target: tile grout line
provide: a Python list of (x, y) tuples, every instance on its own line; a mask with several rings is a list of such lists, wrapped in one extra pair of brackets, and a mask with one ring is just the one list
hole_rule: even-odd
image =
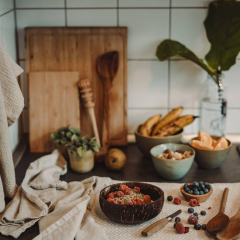
[(64, 4), (65, 16), (65, 27), (69, 26), (68, 25), (67, 20), (67, 0), (64, 0)]
[(117, 0), (117, 27), (119, 27), (119, 0)]
[[(168, 63), (168, 111), (170, 111), (170, 91), (171, 75), (171, 61), (169, 58)], [(169, 39), (171, 39), (171, 28), (172, 12), (171, 8), (172, 6), (172, 0), (170, 0), (169, 5), (170, 9), (169, 7)]]
[(10, 10), (0, 15), (0, 17), (1, 17), (8, 14), (9, 13), (13, 11), (15, 11), (14, 7), (13, 9)]
[(17, 17), (16, 4), (16, 0), (13, 1), (14, 5), (14, 16), (15, 28), (15, 32), (16, 48), (17, 61), (18, 65), (20, 61), (19, 57), (19, 53), (18, 40), (18, 34), (17, 21)]

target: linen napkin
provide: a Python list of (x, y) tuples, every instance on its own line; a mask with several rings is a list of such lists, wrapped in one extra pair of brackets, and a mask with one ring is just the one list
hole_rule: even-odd
[(24, 106), (24, 102), (22, 94), (17, 81), (16, 77), (20, 75), (23, 71), (11, 58), (6, 52), (0, 43), (0, 178), (4, 184), (0, 183), (0, 211), (1, 213), (5, 205), (4, 198), (4, 194), (1, 194), (4, 188), (5, 197), (12, 198), (14, 195), (17, 189), (15, 178), (15, 172), (12, 158), (12, 154), (9, 136), (8, 127), (14, 123), (19, 116)]
[(74, 239), (79, 240), (88, 239), (87, 236), (96, 236), (96, 239), (104, 240), (108, 239), (104, 232), (98, 224), (96, 224), (91, 212), (92, 207), (94, 206), (96, 194), (104, 187), (112, 183), (111, 178), (92, 177), (80, 182), (73, 182), (67, 183), (60, 180), (60, 175), (66, 171), (66, 162), (56, 149), (52, 154), (44, 156), (30, 164), (22, 184), (19, 188), (15, 196), (0, 216), (0, 232), (4, 235), (9, 235), (18, 238), (20, 234), (37, 222), (39, 221), (39, 227), (40, 233), (34, 240), (45, 239), (54, 239), (69, 240)]

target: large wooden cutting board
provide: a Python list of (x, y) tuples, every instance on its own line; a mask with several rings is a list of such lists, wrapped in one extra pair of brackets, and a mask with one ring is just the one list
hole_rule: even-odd
[[(79, 72), (79, 78), (82, 79), (88, 78), (91, 82), (93, 93), (93, 100), (95, 103), (95, 111), (98, 129), (101, 137), (102, 136), (103, 114), (103, 85), (96, 72), (96, 60), (100, 55), (110, 51), (119, 51), (119, 68), (110, 92), (110, 107), (109, 111), (110, 119), (110, 145), (127, 145), (127, 104), (126, 100), (127, 74), (127, 28), (123, 27), (95, 28), (54, 28), (25, 28), (26, 52), (26, 69), (27, 73), (31, 72), (52, 71), (75, 71)], [(83, 133), (88, 135), (88, 137), (93, 136), (92, 128), (89, 117), (85, 108), (81, 105), (81, 129)]]
[(56, 131), (58, 128), (69, 125), (73, 126), (80, 127), (80, 106), (78, 88), (77, 84), (79, 79), (79, 72), (29, 72), (29, 96), (30, 100), (29, 104), (30, 126), (30, 146), (31, 152), (49, 152), (53, 150), (53, 144), (50, 138), (50, 132)]

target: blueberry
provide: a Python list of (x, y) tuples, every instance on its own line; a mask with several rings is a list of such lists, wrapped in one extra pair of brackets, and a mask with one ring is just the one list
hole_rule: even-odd
[(184, 185), (184, 189), (187, 189), (188, 188), (188, 184), (186, 182)]
[(211, 185), (207, 182), (204, 183), (205, 186), (209, 185)]
[(184, 189), (186, 192), (191, 191), (189, 190), (191, 189), (188, 188)]
[(190, 214), (194, 212), (194, 209), (192, 208), (188, 208), (188, 213), (190, 213)]
[(205, 187), (210, 190), (212, 187), (210, 184)]
[(193, 193), (195, 194), (193, 195), (199, 195), (200, 194), (199, 191), (197, 191)]
[(198, 213), (196, 212), (194, 212), (193, 215), (196, 215), (194, 216), (198, 217)]
[(199, 194), (202, 195), (205, 193), (202, 191), (200, 191)]
[(204, 190), (204, 193), (208, 193), (209, 191), (206, 187)]
[(178, 222), (174, 223), (174, 226), (173, 226), (175, 230), (177, 223)]
[(190, 194), (191, 190), (189, 188), (186, 192)]
[(178, 217), (176, 217), (175, 220), (176, 223), (181, 222), (181, 219)]
[(204, 216), (206, 215), (206, 211), (203, 210), (199, 213)]
[(203, 224), (202, 227), (203, 230), (206, 230), (206, 224)]
[(193, 187), (193, 191), (198, 191), (198, 188), (197, 187)]
[(205, 185), (201, 184), (200, 187), (202, 190), (205, 189)]
[(195, 230), (200, 230), (201, 229), (201, 225), (199, 224), (195, 224), (194, 227)]
[(193, 191), (191, 190), (190, 189), (189, 194), (193, 194)]
[(194, 188), (195, 187), (199, 187), (199, 183), (195, 181), (193, 183)]
[(200, 180), (199, 185), (203, 184), (202, 180), (201, 182)]
[(168, 196), (167, 199), (168, 201), (172, 201), (173, 199), (173, 197), (172, 196)]

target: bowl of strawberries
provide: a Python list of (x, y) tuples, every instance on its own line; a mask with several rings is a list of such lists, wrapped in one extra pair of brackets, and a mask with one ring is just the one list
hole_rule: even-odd
[(140, 182), (127, 182), (125, 183), (120, 183), (111, 185), (102, 189), (100, 193), (99, 200), (100, 206), (103, 212), (107, 217), (113, 221), (120, 223), (127, 224), (137, 224), (145, 222), (157, 216), (161, 212), (164, 202), (164, 192), (159, 188), (153, 185)]

